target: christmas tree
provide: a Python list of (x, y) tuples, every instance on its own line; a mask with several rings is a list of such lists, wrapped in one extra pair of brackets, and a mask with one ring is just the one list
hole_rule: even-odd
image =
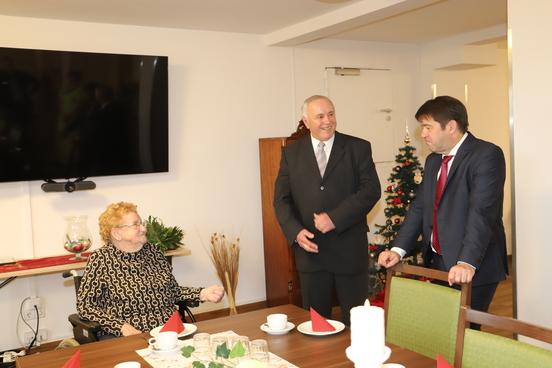
[[(391, 248), (398, 231), (403, 222), (410, 204), (415, 198), (417, 187), (422, 182), (423, 169), (416, 155), (416, 148), (410, 145), (410, 139), (408, 131), (404, 140), (405, 146), (400, 148), (398, 153), (395, 159), (396, 165), (393, 169), (388, 179), (388, 185), (385, 190), (386, 198), (386, 207), (384, 211), (386, 222), (383, 226), (376, 224), (377, 229), (374, 238), (369, 247), (371, 266), (371, 288), (373, 293), (379, 292), (383, 286), (383, 282), (385, 277), (385, 273), (377, 264), (377, 260), (380, 253)], [(420, 264), (419, 253), (402, 260), (409, 263), (416, 264)], [(420, 249), (421, 245), (419, 243), (417, 249)]]

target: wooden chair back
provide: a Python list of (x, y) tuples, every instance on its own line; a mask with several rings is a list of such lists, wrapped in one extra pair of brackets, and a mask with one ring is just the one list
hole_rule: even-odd
[(523, 366), (528, 367), (537, 367), (552, 366), (552, 351), (544, 349), (519, 341), (487, 332), (478, 331), (469, 329), (470, 323), (474, 323), (509, 332), (515, 335), (521, 335), (552, 344), (552, 329), (547, 328), (511, 318), (478, 311), (464, 306), (461, 307), (454, 366), (458, 368), (463, 367), (493, 367), (498, 366), (502, 368)]
[[(448, 286), (448, 273), (422, 267), (403, 264), (399, 264), (387, 270), (385, 306), (386, 332), (386, 340), (391, 343), (434, 359), (439, 354), (443, 355), (450, 363), (454, 361), (458, 324), (461, 305), (469, 305), (471, 288), (471, 284), (462, 285), (460, 290)], [(441, 284), (429, 283), (429, 279), (438, 280)]]

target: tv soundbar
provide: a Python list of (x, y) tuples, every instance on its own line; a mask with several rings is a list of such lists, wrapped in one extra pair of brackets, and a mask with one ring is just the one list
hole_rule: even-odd
[(86, 178), (80, 178), (73, 181), (69, 180), (62, 182), (57, 182), (53, 180), (48, 180), (41, 185), (41, 189), (45, 192), (67, 192), (71, 193), (75, 191), (86, 190), (91, 190), (96, 188), (96, 184), (92, 181), (88, 181), (84, 180)]

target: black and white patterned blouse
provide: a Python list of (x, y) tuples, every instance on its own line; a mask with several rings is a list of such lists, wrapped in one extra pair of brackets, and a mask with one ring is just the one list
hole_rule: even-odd
[(90, 256), (78, 291), (77, 308), (80, 317), (92, 321), (98, 322), (102, 328), (101, 334), (110, 334), (121, 337), (121, 327), (126, 322), (141, 331), (147, 331), (164, 324), (176, 309), (175, 305), (177, 301), (185, 300), (187, 305), (193, 307), (199, 305), (199, 295), (202, 288), (180, 287), (172, 273), (172, 268), (163, 255), (156, 247), (146, 243), (139, 252), (131, 253), (123, 252), (111, 244), (98, 249)]

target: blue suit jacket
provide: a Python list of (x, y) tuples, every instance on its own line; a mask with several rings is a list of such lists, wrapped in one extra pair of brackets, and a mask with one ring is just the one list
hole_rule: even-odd
[[(459, 261), (469, 263), (477, 268), (473, 282), (475, 286), (496, 282), (505, 279), (507, 272), (506, 243), (502, 216), (505, 174), (505, 161), (502, 149), (494, 144), (478, 139), (469, 132), (466, 140), (461, 144), (450, 169), (438, 209), (438, 220), (439, 238), (445, 265), (449, 269)], [(424, 168), (424, 178), (410, 209), (393, 245), (411, 253), (418, 237), (422, 234), (424, 261), (428, 262), (432, 251), (430, 245), (437, 174), (440, 168), (441, 155), (433, 153), (427, 157)]]

